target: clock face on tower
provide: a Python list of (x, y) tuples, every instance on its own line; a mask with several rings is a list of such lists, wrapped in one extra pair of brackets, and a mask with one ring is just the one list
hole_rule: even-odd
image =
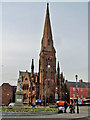
[(48, 68), (50, 68), (50, 65), (48, 65)]

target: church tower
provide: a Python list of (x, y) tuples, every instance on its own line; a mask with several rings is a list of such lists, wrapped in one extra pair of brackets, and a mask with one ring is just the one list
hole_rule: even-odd
[(46, 15), (44, 29), (42, 40), (41, 45), (40, 57), (39, 62), (39, 74), (40, 78), (39, 79), (40, 85), (40, 89), (39, 94), (40, 92), (39, 96), (40, 94), (39, 98), (43, 101), (41, 102), (54, 102), (55, 98), (55, 87), (57, 83), (56, 82), (56, 55), (55, 57), (56, 52), (53, 44), (53, 40), (51, 26), (50, 22), (49, 9), (49, 4), (47, 3)]

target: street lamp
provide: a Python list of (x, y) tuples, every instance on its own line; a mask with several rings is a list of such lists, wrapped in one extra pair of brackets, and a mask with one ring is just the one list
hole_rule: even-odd
[(67, 93), (66, 91), (65, 100), (66, 102), (67, 100)]
[(76, 79), (76, 86), (77, 98), (77, 113), (79, 113), (79, 109), (78, 102), (78, 92), (77, 81), (78, 75), (75, 75)]
[(29, 106), (30, 104), (30, 94), (31, 92), (29, 90)]
[(55, 98), (56, 101), (58, 98), (58, 94), (57, 93), (58, 87), (56, 87)]
[(66, 83), (65, 84), (65, 93), (64, 91), (65, 98), (64, 96), (66, 102), (67, 100), (67, 94)]

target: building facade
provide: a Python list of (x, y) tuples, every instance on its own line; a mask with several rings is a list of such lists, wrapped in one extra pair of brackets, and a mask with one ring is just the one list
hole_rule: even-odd
[(8, 83), (3, 83), (0, 87), (0, 93), (1, 97), (0, 98), (0, 104), (8, 105), (9, 103), (14, 102), (15, 102), (15, 98), (16, 86), (12, 86)]
[[(75, 100), (76, 102), (77, 98), (76, 86), (76, 82), (70, 82), (66, 80), (65, 87), (65, 88), (61, 90), (60, 87), (59, 83), (57, 86), (59, 86), (56, 88), (58, 88), (55, 93), (60, 93), (57, 95), (60, 95), (61, 92), (62, 94), (61, 93), (62, 96), (58, 96), (58, 98), (57, 100), (67, 100), (69, 103), (69, 100)], [(0, 104), (8, 105), (11, 102), (15, 102), (15, 94), (17, 86), (13, 86), (8, 83), (3, 83), (0, 87)], [(35, 78), (36, 80), (36, 82), (34, 82), (35, 86), (31, 86), (29, 90), (27, 85), (29, 84), (24, 84), (27, 82), (25, 82), (23, 85), (24, 89), (23, 87), (24, 97), (24, 103), (28, 104), (30, 102), (34, 103), (35, 100), (39, 98), (40, 98), (39, 89), (40, 91), (39, 87), (40, 85), (38, 81), (37, 83), (37, 77)], [(78, 98), (81, 99), (85, 99), (89, 98), (90, 100), (90, 83), (84, 82), (81, 80), (79, 80), (78, 85)], [(25, 77), (25, 73), (27, 72), (29, 75), (30, 73), (26, 71), (26, 72), (22, 72)], [(49, 103), (50, 103), (48, 99), (46, 102)], [(30, 83), (32, 81), (28, 82)], [(30, 79), (30, 77), (28, 78)], [(61, 74), (60, 75), (61, 77)]]
[(90, 83), (83, 82), (82, 80), (78, 80), (80, 81), (78, 82), (77, 83), (78, 89), (77, 87), (78, 91), (78, 95), (77, 93), (76, 86), (76, 82), (67, 82), (68, 89), (69, 91), (70, 99), (76, 100), (77, 98), (77, 94), (79, 99), (83, 99), (90, 98)]
[(35, 102), (36, 99), (40, 99), (42, 102), (43, 103), (53, 103), (57, 100), (61, 100), (65, 99), (65, 79), (62, 72), (60, 70), (59, 61), (56, 69), (56, 51), (54, 45), (53, 37), (52, 32), (50, 21), (49, 8), (49, 4), (47, 3), (46, 15), (44, 29), (43, 36), (41, 42), (41, 48), (39, 56), (39, 72), (37, 73), (34, 72), (34, 61), (32, 58), (31, 68), (30, 72), (26, 70), (26, 72), (20, 71), (19, 72), (19, 77), (18, 81), (20, 81), (22, 82), (21, 86), (23, 90), (24, 96), (23, 102), (26, 104), (32, 103), (36, 103)]

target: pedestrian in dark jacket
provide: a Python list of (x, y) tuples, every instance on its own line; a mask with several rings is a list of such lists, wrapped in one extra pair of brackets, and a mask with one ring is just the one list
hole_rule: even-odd
[(63, 108), (61, 107), (58, 108), (58, 113), (63, 113)]
[(66, 113), (67, 107), (67, 101), (65, 101), (64, 106), (64, 113)]
[(73, 105), (71, 101), (69, 106), (70, 110), (70, 113), (72, 113), (73, 109)]
[(75, 113), (75, 102), (73, 102), (73, 113)]

